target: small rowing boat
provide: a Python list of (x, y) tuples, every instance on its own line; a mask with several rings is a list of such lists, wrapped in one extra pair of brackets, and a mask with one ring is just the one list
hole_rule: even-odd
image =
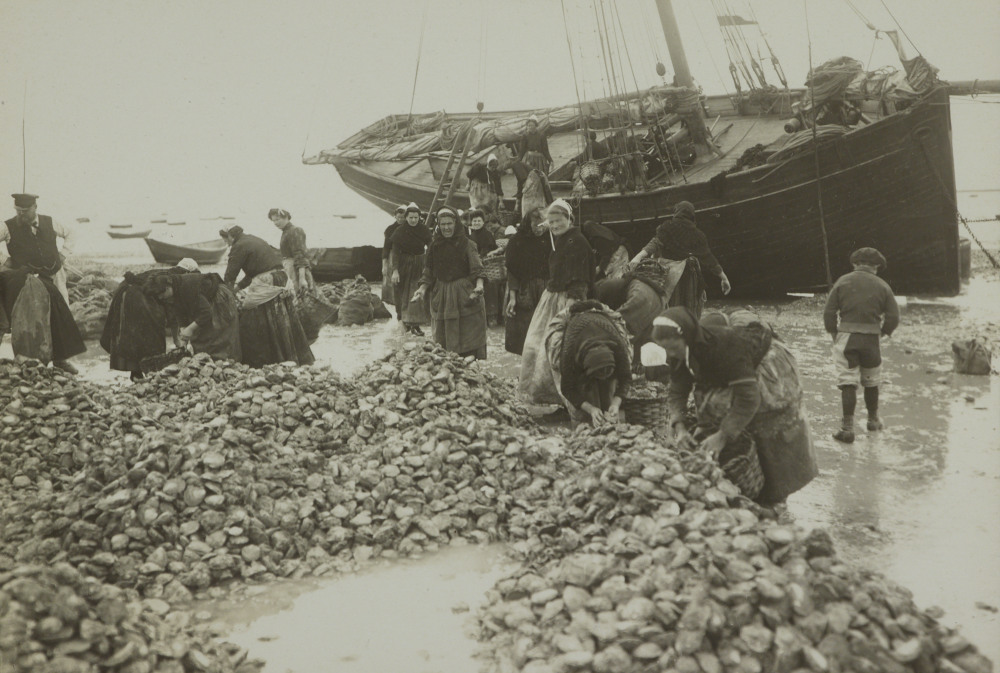
[(185, 258), (190, 258), (199, 264), (214, 264), (219, 262), (228, 248), (226, 242), (218, 238), (207, 241), (182, 245), (174, 244), (147, 237), (144, 239), (154, 258), (157, 262), (167, 264), (175, 264)]
[(143, 229), (145, 230), (121, 231), (108, 231), (107, 233), (110, 238), (115, 239), (146, 238), (151, 233), (151, 229)]
[(109, 225), (111, 229), (124, 229), (133, 227), (133, 225), (131, 224), (113, 224)]

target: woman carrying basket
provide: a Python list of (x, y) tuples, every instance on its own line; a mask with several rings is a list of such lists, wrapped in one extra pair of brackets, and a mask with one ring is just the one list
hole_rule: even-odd
[(404, 328), (407, 332), (420, 336), (424, 335), (420, 325), (428, 323), (430, 318), (426, 302), (411, 300), (419, 285), (424, 268), (426, 247), (431, 241), (431, 232), (421, 221), (421, 210), (414, 202), (407, 205), (405, 224), (396, 229), (392, 235), (389, 267), (391, 281), (396, 289), (396, 305), (397, 315), (401, 315)]
[[(671, 425), (677, 445), (691, 450), (702, 437), (701, 447), (717, 458), (728, 476), (744, 494), (762, 504), (778, 504), (811, 481), (818, 473), (809, 427), (801, 408), (802, 393), (795, 358), (770, 329), (757, 322), (738, 327), (700, 324), (691, 310), (685, 307), (672, 307), (654, 320), (652, 337), (667, 353), (670, 372), (668, 400)], [(688, 399), (693, 389), (696, 408), (696, 428), (692, 434), (685, 419)]]

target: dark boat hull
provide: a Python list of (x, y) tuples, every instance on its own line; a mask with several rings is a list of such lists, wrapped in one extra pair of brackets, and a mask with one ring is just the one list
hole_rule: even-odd
[(108, 231), (107, 233), (110, 238), (116, 239), (144, 238), (150, 235), (151, 230), (144, 230), (142, 231), (130, 231), (126, 232), (122, 231)]
[(155, 239), (145, 238), (146, 243), (155, 260), (160, 263), (169, 264), (176, 264), (184, 258), (189, 258), (201, 265), (218, 263), (227, 250), (226, 244), (222, 241), (203, 244), (197, 244), (193, 246), (182, 246), (166, 243)]
[(353, 278), (359, 275), (363, 276), (369, 281), (380, 281), (382, 277), (381, 265), (382, 259), (382, 249), (372, 246), (360, 246), (352, 248), (324, 248), (310, 249), (309, 254), (313, 277), (319, 281), (336, 281)]
[[(946, 92), (938, 92), (913, 107), (821, 145), (819, 155), (822, 200), (833, 279), (850, 270), (847, 258), (855, 248), (875, 246), (887, 257), (888, 267), (883, 275), (898, 294), (957, 294), (960, 288), (958, 228), (949, 100)], [(579, 221), (596, 220), (623, 234), (633, 255), (647, 242), (677, 201), (688, 200), (696, 205), (699, 227), (704, 231), (732, 283), (734, 297), (772, 297), (795, 291), (824, 290), (827, 285), (814, 154), (811, 150), (790, 159), (728, 176), (723, 179), (672, 186), (648, 192), (582, 198), (579, 205)], [(347, 186), (390, 214), (399, 203), (414, 202), (426, 209), (432, 201), (435, 187), (402, 181), (366, 169), (361, 163), (344, 161), (334, 164)], [(468, 208), (468, 193), (459, 191), (453, 205)], [(713, 292), (718, 284), (709, 279)]]

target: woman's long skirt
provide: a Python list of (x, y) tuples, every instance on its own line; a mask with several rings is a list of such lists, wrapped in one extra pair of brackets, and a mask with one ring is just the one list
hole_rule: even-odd
[(402, 321), (408, 325), (424, 325), (429, 323), (430, 316), (426, 299), (411, 301), (412, 296), (418, 288), (424, 267), (425, 255), (415, 255), (399, 254), (398, 262), (399, 282), (395, 287), (396, 291), (396, 298), (395, 305), (398, 312), (402, 311)]
[(143, 358), (164, 354), (166, 350), (166, 313), (163, 305), (147, 295), (140, 287), (123, 283), (116, 291), (112, 298), (106, 323), (100, 342), (102, 347), (110, 354), (110, 370), (134, 372), (140, 370), (140, 363)]
[(536, 404), (562, 404), (562, 400), (553, 377), (547, 354), (545, 341), (548, 331), (549, 324), (554, 317), (574, 303), (566, 292), (551, 292), (546, 289), (541, 295), (530, 322), (524, 342), (519, 382), (519, 392), (526, 401)]
[[(53, 280), (43, 276), (38, 276), (49, 295), (49, 320), (51, 332), (53, 362), (65, 360), (73, 356), (86, 352), (86, 345), (69, 307)], [(27, 279), (27, 272), (19, 269), (0, 271), (0, 294), (3, 300), (5, 313), (8, 319), (12, 316), (15, 303)], [(11, 331), (17, 329), (17, 325), (10, 324)]]
[(522, 355), (526, 336), (536, 307), (545, 289), (546, 279), (533, 279), (526, 281), (521, 280), (520, 288), (516, 293), (514, 317), (505, 317), (505, 350), (518, 355)]
[(487, 278), (484, 282), (484, 293), (485, 309), (488, 325), (502, 325), (504, 322), (503, 309), (504, 311), (504, 300), (506, 293), (506, 282), (502, 280), (498, 281)]
[(225, 359), (241, 361), (240, 324), (237, 298), (232, 290), (226, 285), (220, 285), (211, 307), (212, 320), (210, 328), (199, 328), (191, 342), (192, 347), (195, 353), (207, 353), (215, 359)]
[[(757, 369), (757, 378), (761, 393), (760, 407), (746, 429), (755, 442), (764, 478), (763, 488), (755, 499), (762, 504), (771, 504), (780, 502), (809, 483), (819, 473), (809, 425), (801, 406), (802, 393), (797, 364), (793, 355), (782, 342), (775, 340)], [(696, 400), (699, 427), (717, 428), (731, 405), (731, 390), (725, 389), (709, 389), (699, 396), (696, 389)]]
[(431, 328), (434, 341), (446, 349), (464, 356), (472, 355), (479, 359), (486, 359), (486, 315), (483, 297), (470, 298), (475, 285), (468, 277), (449, 282), (437, 281), (431, 291), (430, 296)]
[(253, 367), (261, 367), (268, 364), (291, 361), (301, 365), (309, 365), (315, 362), (315, 358), (309, 346), (308, 341), (294, 306), (293, 299), (287, 296), (279, 296), (254, 308), (241, 310), (239, 318), (240, 343), (243, 363)]

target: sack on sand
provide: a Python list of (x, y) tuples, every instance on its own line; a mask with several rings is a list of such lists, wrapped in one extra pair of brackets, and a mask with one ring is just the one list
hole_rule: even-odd
[(346, 326), (355, 325), (362, 325), (372, 320), (373, 312), (371, 301), (368, 294), (358, 293), (345, 297), (341, 302), (338, 312), (338, 325)]
[(970, 340), (957, 340), (952, 343), (952, 349), (954, 361), (954, 371), (961, 374), (982, 375), (989, 375), (992, 370), (992, 349), (983, 341), (974, 338)]
[(318, 337), (320, 328), (338, 308), (319, 298), (316, 294), (310, 292), (304, 294), (298, 304), (298, 316), (309, 344), (315, 342)]
[(36, 359), (46, 364), (52, 360), (51, 309), (49, 292), (41, 280), (29, 273), (23, 287), (18, 295), (11, 312), (11, 336), (12, 348), (15, 355)]
[(388, 319), (392, 317), (392, 315), (378, 295), (374, 293), (370, 293), (370, 299), (373, 311), (373, 319), (376, 320)]

